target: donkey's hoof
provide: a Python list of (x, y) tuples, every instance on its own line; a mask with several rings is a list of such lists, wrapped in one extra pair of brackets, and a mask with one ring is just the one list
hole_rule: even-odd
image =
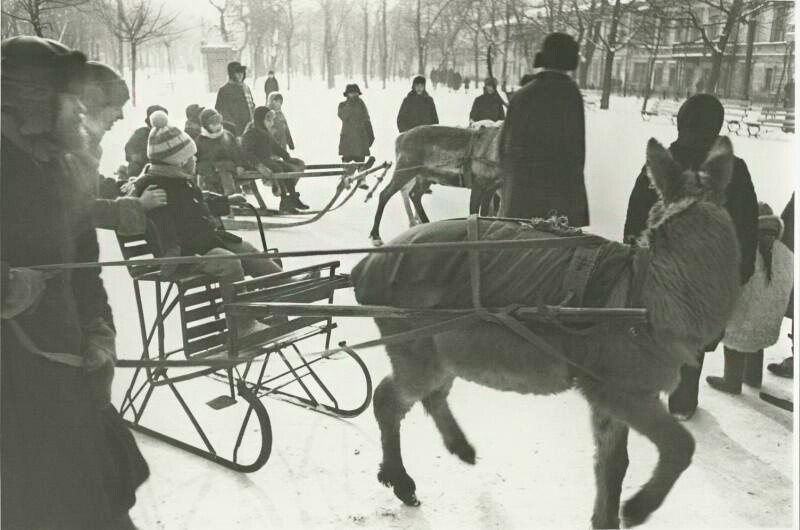
[(476, 452), (470, 443), (465, 440), (463, 440), (448, 446), (448, 450), (462, 461), (473, 466), (476, 461)]
[(631, 528), (639, 525), (645, 522), (653, 511), (657, 508), (659, 503), (654, 502), (647, 493), (639, 492), (625, 503), (622, 510), (622, 517), (625, 528)]
[(381, 466), (377, 476), (378, 480), (386, 487), (392, 487), (395, 495), (405, 504), (409, 506), (418, 506), (421, 504), (415, 494), (416, 486), (413, 480), (404, 470), (396, 471), (390, 471)]

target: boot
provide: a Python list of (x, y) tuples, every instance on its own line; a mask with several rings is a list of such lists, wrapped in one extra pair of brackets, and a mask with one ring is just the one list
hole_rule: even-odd
[(299, 213), (294, 204), (293, 197), (289, 194), (284, 194), (281, 199), (279, 207), (280, 212), (288, 214), (295, 214)]
[(291, 195), (294, 202), (294, 207), (300, 210), (308, 210), (310, 207), (301, 201), (298, 192), (295, 192)]
[(793, 378), (793, 356), (785, 358), (781, 363), (772, 363), (768, 364), (767, 369), (772, 373), (780, 377), (787, 378)]
[(761, 351), (746, 355), (744, 367), (744, 371), (743, 382), (747, 385), (753, 388), (760, 388), (762, 383), (764, 355), (763, 349)]
[(746, 354), (726, 347), (724, 350), (724, 377), (709, 376), (706, 379), (711, 387), (717, 390), (736, 395), (741, 393), (745, 359)]

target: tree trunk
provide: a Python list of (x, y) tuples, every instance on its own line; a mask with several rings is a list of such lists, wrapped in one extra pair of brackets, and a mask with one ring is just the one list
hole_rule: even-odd
[(602, 92), (600, 105), (600, 109), (607, 110), (609, 107), (611, 88), (613, 61), (615, 54), (616, 38), (620, 20), (621, 0), (616, 0), (614, 6), (610, 28), (607, 43), (607, 49), (605, 59), (605, 63)]
[(719, 38), (717, 46), (720, 51), (712, 50), (712, 66), (710, 75), (706, 85), (706, 91), (709, 93), (715, 93), (718, 82), (720, 77), (722, 64), (724, 57), (727, 43), (730, 38), (734, 25), (738, 23), (739, 18), (744, 7), (743, 0), (733, 0), (725, 25)]
[(364, 36), (362, 60), (362, 71), (365, 89), (368, 88), (368, 59), (369, 37), (369, 15), (367, 3), (365, 1), (363, 8), (363, 14)]
[(503, 47), (503, 57), (501, 86), (504, 93), (506, 91), (508, 62), (508, 52), (510, 41), (510, 14), (509, 10), (510, 8), (509, 4), (510, 0), (505, 0), (505, 31)]
[(601, 25), (601, 21), (597, 20), (590, 28), (588, 33), (584, 50), (584, 62), (580, 65), (578, 74), (579, 84), (580, 88), (585, 88), (587, 84), (588, 75), (596, 48), (595, 39), (600, 30)]
[(131, 63), (131, 101), (133, 106), (135, 106), (137, 102), (136, 71), (137, 73), (137, 44), (135, 41), (130, 42)]
[(382, 0), (381, 11), (382, 9), (382, 59), (381, 64), (382, 73), (381, 71), (382, 79), (382, 88), (386, 89), (388, 57), (388, 44), (387, 25), (386, 14), (387, 0)]
[(657, 19), (655, 22), (657, 26), (655, 46), (654, 47), (651, 54), (648, 66), (647, 82), (644, 95), (641, 111), (644, 112), (646, 109), (648, 101), (652, 92), (653, 84), (654, 67), (661, 43), (663, 23), (663, 19)]
[(423, 43), (421, 17), (421, 0), (417, 0), (415, 29), (418, 60), (418, 64), (417, 73), (420, 75), (425, 75), (425, 62), (424, 53), (425, 51)]
[(218, 9), (219, 15), (220, 33), (224, 43), (228, 43), (230, 39), (226, 24), (224, 15), (225, 9)]
[(755, 19), (752, 19), (747, 21), (746, 53), (744, 65), (744, 69), (742, 93), (744, 100), (749, 100), (750, 96), (751, 74), (752, 74), (754, 45), (757, 23)]

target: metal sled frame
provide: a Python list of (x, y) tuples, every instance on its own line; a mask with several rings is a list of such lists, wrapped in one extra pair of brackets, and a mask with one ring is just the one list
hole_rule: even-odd
[[(119, 360), (116, 366), (134, 368), (134, 374), (122, 400), (120, 412), (133, 429), (236, 471), (253, 472), (261, 468), (269, 459), (272, 447), (272, 429), (270, 419), (261, 398), (273, 397), (322, 413), (345, 418), (357, 416), (369, 406), (372, 393), (372, 383), (367, 367), (359, 356), (341, 342), (348, 360), (354, 362), (363, 375), (365, 391), (363, 402), (353, 408), (341, 408), (335, 394), (321, 378), (316, 365), (322, 358), (306, 359), (297, 344), (314, 336), (324, 336), (326, 349), (330, 347), (331, 333), (336, 326), (331, 316), (294, 318), (268, 317), (263, 320), (270, 327), (245, 337), (237, 337), (237, 317), (226, 312), (216, 279), (203, 274), (179, 273), (165, 278), (157, 267), (136, 264), (135, 258), (154, 253), (142, 236), (118, 237), (123, 257), (132, 262), (128, 268), (133, 280), (143, 349), (140, 360)], [(247, 305), (252, 302), (281, 301), (332, 304), (335, 290), (349, 286), (349, 277), (336, 272), (340, 262), (333, 261), (236, 282), (235, 305)], [(181, 392), (179, 384), (205, 376), (220, 382), (228, 393), (208, 402), (213, 409), (221, 409), (235, 404), (237, 394), (248, 405), (229, 455), (214, 446)], [(195, 445), (143, 425), (143, 417), (154, 392), (159, 386), (168, 388), (191, 423), (202, 444)], [(243, 464), (238, 456), (244, 436), (253, 415), (260, 431), (260, 447), (255, 460)], [(177, 309), (180, 314), (183, 347), (167, 351), (165, 345), (165, 321)], [(152, 282), (155, 293), (155, 318), (149, 323), (145, 316), (145, 303), (141, 287), (141, 282)], [(290, 385), (300, 390), (295, 393), (289, 390)], [(182, 371), (177, 375), (173, 375), (172, 368)], [(275, 373), (266, 371), (270, 363)], [(350, 388), (356, 382), (348, 381)], [(345, 359), (333, 361), (341, 364)]]

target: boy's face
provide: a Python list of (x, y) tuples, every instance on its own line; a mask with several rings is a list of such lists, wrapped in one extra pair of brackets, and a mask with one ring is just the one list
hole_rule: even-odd
[(219, 132), (222, 128), (222, 123), (218, 121), (215, 121), (208, 124), (207, 128), (211, 133), (215, 133)]
[(274, 120), (274, 116), (273, 112), (268, 112), (267, 114), (266, 112), (264, 119), (264, 123), (265, 127), (269, 129), (273, 126)]
[(421, 95), (424, 91), (425, 89), (425, 85), (423, 84), (418, 84), (420, 83), (413, 85), (413, 88), (416, 93)]
[(275, 98), (271, 100), (269, 107), (272, 110), (277, 111), (281, 109), (282, 105), (282, 100)]

